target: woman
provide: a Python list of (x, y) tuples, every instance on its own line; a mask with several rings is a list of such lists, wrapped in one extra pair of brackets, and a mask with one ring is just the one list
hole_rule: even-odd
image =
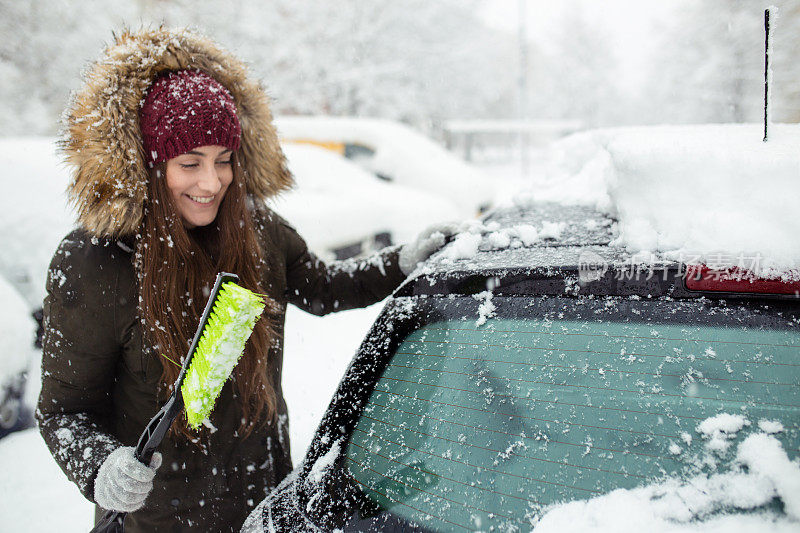
[[(442, 233), (424, 234), (414, 244), (383, 251), (366, 261), (343, 266), (320, 263), (290, 226), (264, 206), (264, 200), (292, 186), (262, 88), (247, 78), (244, 64), (208, 40), (190, 32), (160, 29), (120, 35), (91, 69), (65, 115), (67, 129), (63, 149), (75, 172), (67, 194), (77, 209), (79, 226), (62, 241), (51, 263), (47, 283), (42, 389), (37, 412), (41, 432), (57, 462), (88, 499), (97, 503), (98, 518), (105, 508), (129, 512), (125, 531), (237, 531), (251, 508), (291, 470), (287, 411), (281, 388), (282, 334), (287, 303), (316, 314), (369, 305), (387, 296), (418, 263), (444, 242)], [(245, 286), (271, 297), (270, 315), (259, 321), (232, 379), (225, 385), (207, 425), (200, 433), (191, 432), (179, 418), (149, 467), (136, 462), (132, 452), (140, 434), (169, 392), (178, 372), (174, 363), (184, 356), (217, 271), (237, 272)]]

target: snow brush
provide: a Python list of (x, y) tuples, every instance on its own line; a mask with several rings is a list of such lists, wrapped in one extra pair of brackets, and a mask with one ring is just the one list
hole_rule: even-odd
[[(235, 274), (218, 273), (188, 352), (183, 362), (180, 373), (173, 386), (171, 396), (149, 423), (141, 435), (133, 454), (142, 464), (149, 465), (153, 455), (181, 411), (186, 410), (188, 426), (197, 430), (208, 417), (223, 386), (232, 372), (241, 355), (257, 321), (266, 306), (266, 297), (252, 292), (235, 284), (240, 279)], [(107, 511), (90, 533), (115, 533), (124, 531), (125, 512)]]

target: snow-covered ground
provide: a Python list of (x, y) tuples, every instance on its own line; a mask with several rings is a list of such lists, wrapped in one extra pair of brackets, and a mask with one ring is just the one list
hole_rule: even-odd
[[(743, 126), (608, 130), (575, 135), (557, 144), (545, 160), (536, 161), (528, 180), (520, 180), (515, 168), (498, 166), (491, 171), (498, 194), (522, 206), (536, 199), (596, 205), (616, 216), (619, 241), (633, 250), (674, 256), (691, 252), (708, 261), (715, 254), (761, 256), (766, 266), (795, 272), (800, 264), (800, 221), (796, 206), (800, 204), (800, 126), (775, 127), (772, 142), (761, 144), (757, 126)], [(551, 509), (539, 522), (540, 531), (693, 531), (800, 531), (799, 513), (800, 475), (796, 450), (782, 450), (770, 434), (779, 430), (774, 424), (752, 423), (748, 437), (734, 451), (740, 470), (725, 470), (713, 476), (616, 491), (588, 501), (571, 503)], [(16, 172), (4, 174), (6, 190), (0, 211), (0, 274), (24, 273), (9, 279), (32, 304), (41, 293), (38, 276), (71, 219), (67, 213), (42, 206), (63, 205), (62, 187), (52, 187), (53, 181), (65, 178), (47, 141), (8, 140), (0, 142), (0, 159)], [(300, 459), (348, 362), (379, 310), (379, 306), (316, 318), (291, 308), (287, 317), (284, 389), (289, 404), (294, 462)], [(4, 473), (0, 488), (0, 530), (52, 531), (54, 515), (60, 531), (86, 531), (92, 520), (92, 509), (58, 469), (35, 430), (29, 430), (0, 440), (0, 467)], [(727, 502), (752, 503), (777, 494), (782, 497), (787, 515), (778, 519), (774, 515), (714, 516), (705, 522), (685, 521), (687, 509), (711, 513)], [(695, 437), (713, 441), (718, 420), (698, 429)], [(13, 185), (18, 178), (27, 180), (24, 187)], [(714, 498), (707, 498), (710, 489), (719, 490)]]
[(331, 399), (346, 368), (383, 305), (379, 303), (367, 308), (345, 311), (319, 318), (292, 307), (288, 309), (285, 336), (285, 355), (283, 382), (284, 394), (289, 408), (293, 463), (298, 464), (303, 457), (320, 420)]

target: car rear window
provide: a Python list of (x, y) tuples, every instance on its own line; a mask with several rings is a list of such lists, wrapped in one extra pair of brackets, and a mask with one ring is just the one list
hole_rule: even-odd
[[(800, 333), (794, 328), (747, 319), (747, 312), (709, 321), (704, 316), (690, 321), (669, 315), (679, 305), (666, 302), (631, 302), (624, 311), (599, 301), (585, 307), (580, 317), (563, 315), (555, 298), (549, 300), (550, 312), (501, 313), (467, 317), (433, 319), (406, 337), (391, 358), (358, 421), (346, 449), (345, 466), (365, 495), (382, 509), (433, 530), (510, 530), (530, 528), (542, 508), (557, 502), (586, 499), (620, 488), (632, 488), (663, 477), (703, 472), (703, 455), (709, 453), (709, 440), (696, 430), (703, 420), (729, 412), (755, 425), (759, 420), (779, 421), (788, 429), (777, 436), (787, 450), (798, 450), (800, 409)], [(726, 435), (732, 444), (737, 436)]]

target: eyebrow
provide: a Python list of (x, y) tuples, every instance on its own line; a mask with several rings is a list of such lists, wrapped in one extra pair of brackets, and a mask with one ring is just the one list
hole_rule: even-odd
[[(186, 152), (186, 154), (191, 155), (206, 156), (207, 154), (193, 150), (192, 151)], [(224, 155), (228, 153), (232, 153), (232, 149), (227, 149), (225, 150), (216, 156), (218, 157)]]

